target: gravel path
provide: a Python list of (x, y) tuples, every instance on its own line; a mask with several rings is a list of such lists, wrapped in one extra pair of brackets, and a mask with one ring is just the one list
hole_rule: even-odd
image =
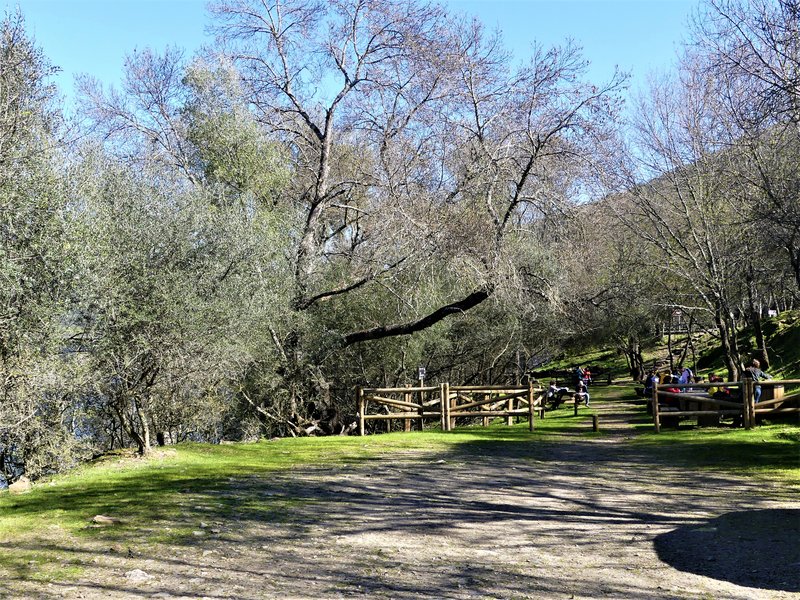
[[(135, 598), (461, 598), (680, 598), (715, 599), (800, 598), (800, 508), (788, 490), (736, 476), (650, 464), (647, 453), (624, 441), (631, 434), (629, 405), (611, 403), (600, 409), (602, 426), (609, 436), (530, 442), (464, 443), (448, 453), (412, 453), (357, 465), (296, 470), (268, 479), (235, 480), (223, 495), (186, 498), (193, 511), (207, 511), (209, 518), (184, 545), (141, 550), (135, 547), (99, 548), (83, 543), (62, 550), (67, 557), (80, 556), (87, 569), (80, 581), (37, 586), (29, 582), (15, 581), (0, 597)], [(238, 506), (233, 517), (219, 520), (217, 506), (233, 498)]]

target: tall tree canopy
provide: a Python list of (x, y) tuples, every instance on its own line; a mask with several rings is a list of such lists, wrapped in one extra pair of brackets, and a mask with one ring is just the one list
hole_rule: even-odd
[[(518, 378), (532, 359), (544, 359), (569, 345), (612, 344), (627, 357), (634, 377), (642, 375), (644, 347), (676, 309), (719, 339), (731, 377), (741, 369), (744, 352), (770, 358), (760, 322), (765, 306), (792, 304), (800, 293), (797, 153), (799, 149), (797, 1), (708, 0), (673, 73), (657, 80), (622, 121), (623, 74), (603, 84), (586, 80), (587, 62), (572, 41), (549, 48), (534, 44), (524, 61), (512, 57), (497, 34), (436, 4), (413, 0), (220, 0), (210, 6), (215, 45), (192, 57), (175, 48), (138, 50), (126, 59), (121, 88), (106, 89), (88, 76), (79, 79), (80, 134), (67, 143), (48, 77), (53, 71), (16, 16), (4, 20), (0, 44), (0, 351), (3, 401), (0, 405), (0, 467), (7, 478), (45, 473), (110, 447), (196, 440), (347, 432), (354, 384), (407, 384), (421, 364), (433, 378), (492, 383)], [(754, 326), (755, 343), (740, 338), (743, 323)]]

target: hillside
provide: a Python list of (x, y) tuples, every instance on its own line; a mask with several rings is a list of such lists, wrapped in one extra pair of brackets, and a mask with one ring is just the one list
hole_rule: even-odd
[[(800, 378), (800, 310), (785, 311), (776, 317), (765, 319), (762, 324), (770, 358), (769, 374), (776, 378)], [(588, 348), (583, 351), (572, 351), (562, 355), (545, 366), (541, 372), (558, 371), (569, 372), (577, 365), (592, 367), (593, 372), (610, 373), (615, 381), (629, 379), (630, 375), (624, 355), (618, 350), (611, 348)], [(689, 347), (684, 364), (694, 368), (698, 375), (706, 377), (711, 371), (723, 375), (725, 370), (721, 351), (716, 338), (709, 334), (694, 333), (692, 337), (693, 353)], [(643, 352), (645, 368), (662, 367), (669, 364), (669, 349), (666, 338), (662, 338), (644, 347)], [(739, 332), (738, 341), (743, 361), (747, 362), (755, 346), (755, 339), (751, 329), (744, 329)], [(672, 340), (674, 360), (678, 361), (679, 355), (686, 343), (686, 334), (675, 334)]]

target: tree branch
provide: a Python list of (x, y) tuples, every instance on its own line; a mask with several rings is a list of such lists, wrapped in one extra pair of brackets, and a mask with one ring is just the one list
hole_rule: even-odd
[(461, 300), (439, 308), (428, 315), (415, 321), (399, 324), (375, 327), (370, 329), (350, 333), (344, 336), (344, 345), (348, 346), (360, 342), (404, 335), (409, 335), (427, 328), (453, 314), (465, 312), (478, 305), (491, 296), (494, 291), (494, 285), (488, 284), (483, 286)]

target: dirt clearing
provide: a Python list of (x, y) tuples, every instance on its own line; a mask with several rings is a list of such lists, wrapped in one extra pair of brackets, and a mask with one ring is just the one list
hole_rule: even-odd
[[(669, 464), (653, 464), (651, 456), (626, 440), (630, 433), (624, 404), (614, 403), (600, 409), (605, 437), (531, 442), (480, 442), (460, 444), (449, 452), (414, 453), (355, 465), (290, 470), (268, 479), (256, 477), (232, 481), (228, 490), (185, 499), (196, 510), (209, 509), (209, 522), (197, 521), (192, 539), (181, 545), (101, 547), (97, 541), (71, 540), (59, 551), (64, 560), (85, 569), (79, 580), (40, 584), (30, 579), (8, 580), (0, 598), (398, 598), (624, 598), (631, 599), (676, 598), (709, 599), (800, 598), (800, 509), (790, 489), (724, 473), (681, 469)], [(215, 503), (233, 501), (236, 511), (223, 521), (214, 516)], [(253, 507), (267, 497), (273, 504), (268, 514)]]

